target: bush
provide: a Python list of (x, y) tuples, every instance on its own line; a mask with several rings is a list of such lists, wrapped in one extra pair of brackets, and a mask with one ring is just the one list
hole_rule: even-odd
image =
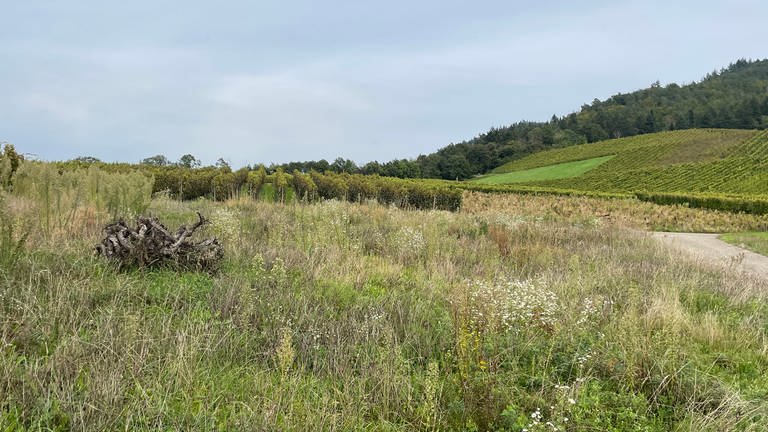
[(317, 187), (310, 175), (299, 172), (298, 170), (294, 170), (292, 177), (292, 185), (298, 199), (306, 201), (314, 201), (317, 191)]
[(258, 197), (261, 190), (266, 180), (266, 174), (265, 170), (263, 166), (259, 166), (259, 168), (255, 170), (247, 172), (246, 183), (247, 191), (250, 196), (254, 197)]

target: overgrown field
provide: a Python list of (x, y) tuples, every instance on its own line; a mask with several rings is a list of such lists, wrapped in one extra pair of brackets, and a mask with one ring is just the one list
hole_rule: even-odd
[(768, 231), (768, 214), (758, 215), (701, 209), (678, 205), (661, 205), (630, 198), (605, 198), (585, 196), (568, 196), (552, 194), (487, 194), (475, 192), (465, 192), (463, 202), (462, 212), (466, 214), (480, 215), (489, 214), (511, 214), (515, 217), (546, 221), (563, 222), (581, 225), (595, 225), (638, 230), (684, 232), (702, 232), (713, 233), (755, 231)]
[[(741, 223), (745, 228), (765, 222), (759, 217), (655, 206), (635, 215), (627, 204), (602, 218), (584, 198), (520, 196), (518, 201), (498, 201), (499, 195), (465, 194), (462, 211), (404, 210), (372, 202), (267, 203), (244, 198), (220, 203), (204, 200), (183, 202), (137, 194), (134, 205), (107, 205), (109, 193), (100, 188), (77, 202), (75, 193), (58, 198), (31, 190), (2, 195), (0, 226), (0, 430), (303, 430), (684, 431), (765, 430), (768, 425), (768, 312), (765, 283), (734, 274), (700, 268), (673, 255), (633, 228), (647, 226), (647, 219), (712, 228), (721, 223)], [(198, 210), (215, 222), (207, 229), (222, 240), (228, 254), (219, 274), (179, 273), (168, 270), (119, 271), (90, 254), (110, 211), (137, 212), (147, 209), (173, 226), (193, 221)], [(111, 179), (120, 184), (141, 179)]]
[(623, 193), (641, 191), (663, 193), (679, 193), (718, 194), (766, 198), (768, 182), (768, 132), (764, 131), (694, 129), (651, 134), (574, 146), (541, 152), (507, 164), (494, 170), (495, 175), (484, 177), (481, 181), (492, 182), (494, 178), (502, 178), (513, 173), (536, 168), (555, 167), (559, 164), (615, 155), (612, 159), (574, 178), (550, 179), (533, 179), (525, 184), (546, 188)]

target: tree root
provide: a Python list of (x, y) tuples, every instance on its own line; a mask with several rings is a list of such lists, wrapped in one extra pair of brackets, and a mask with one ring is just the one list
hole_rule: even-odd
[(142, 268), (166, 266), (184, 270), (199, 270), (214, 272), (218, 269), (223, 256), (223, 247), (215, 237), (192, 243), (191, 238), (195, 232), (210, 222), (198, 212), (198, 220), (190, 226), (182, 225), (173, 235), (157, 218), (141, 216), (137, 218), (136, 228), (129, 227), (122, 219), (111, 223), (104, 227), (105, 238), (95, 246), (95, 254), (117, 262), (120, 268), (138, 267)]

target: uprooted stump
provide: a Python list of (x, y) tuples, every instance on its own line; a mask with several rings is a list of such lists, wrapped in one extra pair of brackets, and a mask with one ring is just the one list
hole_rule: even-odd
[(104, 228), (105, 238), (95, 246), (95, 254), (117, 262), (120, 268), (138, 267), (142, 268), (167, 266), (183, 270), (200, 270), (212, 272), (217, 270), (223, 256), (223, 247), (215, 237), (195, 242), (191, 238), (196, 231), (210, 222), (198, 212), (198, 221), (190, 226), (183, 225), (173, 234), (157, 218), (139, 216), (135, 228), (129, 227), (122, 219), (109, 224)]

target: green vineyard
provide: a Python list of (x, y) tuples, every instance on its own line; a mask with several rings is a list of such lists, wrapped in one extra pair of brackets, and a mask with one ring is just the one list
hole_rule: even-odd
[[(543, 191), (560, 191), (634, 195), (639, 198), (661, 203), (685, 204), (727, 210), (763, 213), (768, 196), (768, 131), (729, 130), (723, 129), (694, 129), (659, 133), (605, 141), (540, 152), (497, 168), (490, 175), (474, 180), (474, 188), (481, 189), (480, 184), (501, 184), (503, 178), (535, 169), (542, 173), (542, 179), (506, 186), (510, 190), (524, 188)], [(591, 160), (609, 156), (614, 157), (575, 177), (546, 177), (546, 171), (557, 172), (566, 163)]]

